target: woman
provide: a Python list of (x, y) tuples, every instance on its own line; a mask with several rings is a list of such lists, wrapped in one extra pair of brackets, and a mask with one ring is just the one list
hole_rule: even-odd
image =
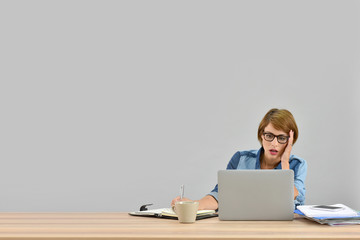
[[(305, 200), (305, 181), (307, 170), (307, 165), (306, 161), (294, 155), (290, 154), (293, 146), (298, 138), (298, 129), (293, 115), (287, 110), (274, 108), (267, 112), (259, 125), (258, 132), (258, 139), (262, 147), (258, 150), (242, 151), (236, 152), (228, 164), (226, 169), (292, 169), (294, 172), (294, 202), (295, 206), (304, 204)], [(199, 210), (207, 209), (212, 210), (218, 209), (218, 203), (217, 199), (218, 195), (218, 185), (216, 185), (214, 189), (206, 196), (199, 200)], [(171, 204), (173, 207), (176, 201), (180, 201), (180, 196), (172, 200)], [(192, 200), (184, 198), (182, 200), (190, 201)]]

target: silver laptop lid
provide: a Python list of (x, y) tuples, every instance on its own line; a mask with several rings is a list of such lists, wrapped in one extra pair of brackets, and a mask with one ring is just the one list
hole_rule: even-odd
[(292, 220), (294, 208), (294, 174), (292, 170), (220, 170), (218, 173), (218, 187), (219, 217), (220, 220)]

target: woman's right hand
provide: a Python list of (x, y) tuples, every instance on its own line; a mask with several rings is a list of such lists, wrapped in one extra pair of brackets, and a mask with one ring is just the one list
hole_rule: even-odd
[(174, 207), (176, 202), (181, 201), (193, 201), (193, 200), (186, 198), (183, 197), (181, 200), (180, 196), (177, 196), (177, 197), (173, 199), (171, 203), (171, 207)]
[(186, 198), (184, 198), (180, 199), (180, 196), (177, 197), (172, 200), (171, 205), (172, 209), (174, 207), (176, 202), (179, 201), (194, 201), (199, 202), (199, 209), (197, 210), (217, 210), (218, 208), (218, 203), (216, 199), (213, 196), (207, 195), (206, 196), (199, 200), (193, 200)]

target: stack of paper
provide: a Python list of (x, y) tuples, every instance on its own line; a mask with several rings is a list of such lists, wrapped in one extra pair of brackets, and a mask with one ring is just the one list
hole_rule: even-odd
[(334, 211), (326, 210), (320, 210), (313, 207), (316, 205), (308, 205), (298, 206), (295, 213), (302, 215), (309, 219), (317, 222), (322, 224), (335, 225), (343, 225), (356, 224), (360, 224), (360, 213), (354, 210), (343, 204), (335, 204), (329, 206), (341, 207), (341, 210)]

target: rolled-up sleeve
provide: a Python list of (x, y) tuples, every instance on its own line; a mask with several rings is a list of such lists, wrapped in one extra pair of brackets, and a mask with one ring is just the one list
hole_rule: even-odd
[(218, 200), (218, 184), (216, 184), (216, 185), (212, 191), (207, 195), (209, 195), (214, 197), (217, 202)]
[(306, 193), (305, 186), (305, 181), (307, 173), (307, 164), (305, 160), (302, 160), (296, 167), (294, 173), (295, 174), (294, 179), (294, 184), (296, 188), (298, 191), (298, 195), (295, 200), (295, 202), (294, 200), (295, 206), (300, 205), (304, 205), (305, 203), (305, 191)]

